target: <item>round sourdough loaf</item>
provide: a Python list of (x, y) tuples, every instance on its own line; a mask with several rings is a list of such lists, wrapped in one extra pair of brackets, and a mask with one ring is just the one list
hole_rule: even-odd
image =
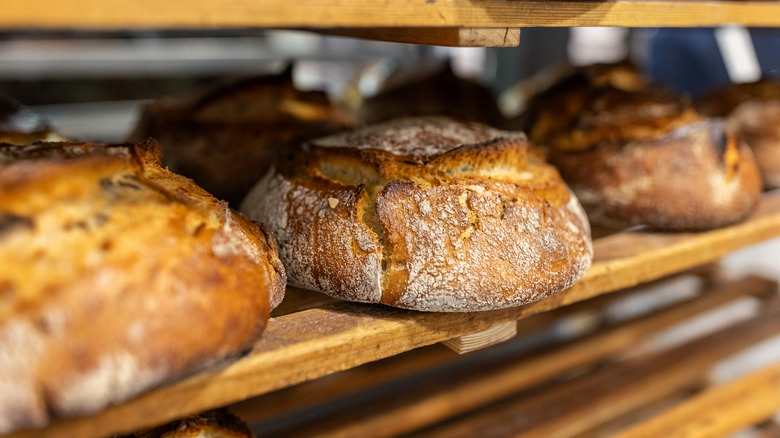
[(703, 118), (686, 99), (662, 89), (636, 81), (595, 80), (612, 77), (608, 74), (594, 75), (591, 68), (577, 71), (533, 100), (526, 127), (533, 142), (547, 147), (549, 161), (558, 167), (564, 179), (573, 189), (594, 224), (617, 227), (639, 225), (666, 230), (697, 230), (715, 228), (738, 222), (751, 213), (760, 198), (761, 184), (758, 168), (751, 152), (742, 140), (723, 131), (723, 120)]
[(589, 226), (580, 205), (553, 167), (548, 165), (522, 134), (499, 131), (477, 123), (463, 123), (440, 117), (400, 119), (351, 132), (315, 140), (269, 171), (247, 196), (241, 208), (253, 219), (267, 222), (280, 243), (280, 255), (292, 285), (317, 290), (345, 300), (379, 303), (422, 311), (478, 311), (521, 305), (565, 289), (582, 277), (592, 261), (592, 248)]
[(757, 82), (738, 84), (733, 84), (726, 88), (715, 91), (700, 100), (697, 106), (702, 113), (711, 116), (727, 118), (727, 129), (741, 137), (747, 142), (756, 158), (766, 188), (780, 188), (780, 80), (765, 79)]
[(285, 277), (274, 239), (259, 227), (183, 177), (161, 168), (158, 145), (152, 141), (137, 145), (102, 145), (86, 143), (37, 143), (30, 146), (0, 145), (0, 432), (45, 424), (51, 415), (66, 416), (93, 412), (157, 384), (248, 349), (264, 329), (271, 308), (280, 302), (284, 292)]
[(355, 120), (349, 112), (331, 103), (327, 95), (320, 91), (301, 91), (294, 86), (291, 68), (280, 74), (253, 77), (220, 85), (197, 94), (160, 99), (146, 106), (130, 141), (138, 142), (150, 137), (157, 139), (163, 150), (164, 162), (172, 171), (191, 178), (199, 185), (220, 199), (226, 200), (235, 208), (273, 160), (290, 145), (299, 141), (322, 136), (352, 128)]

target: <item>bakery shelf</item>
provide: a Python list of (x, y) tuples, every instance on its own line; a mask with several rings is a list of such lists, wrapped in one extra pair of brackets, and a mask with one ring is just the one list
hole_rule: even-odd
[[(58, 2), (47, 0), (5, 0), (0, 18), (0, 29), (137, 29), (160, 28), (216, 28), (237, 27), (294, 28), (496, 28), (501, 29), (488, 40), (494, 42), (510, 28), (550, 26), (611, 26), (656, 27), (709, 26), (728, 23), (756, 26), (780, 26), (780, 3), (769, 1), (672, 0), (613, 0), (609, 1), (535, 0), (514, 1), (504, 0), (399, 0), (380, 2), (373, 0), (340, 0), (336, 1), (304, 0), (293, 2), (281, 0), (172, 0), (163, 2), (152, 0), (73, 0)], [(432, 42), (425, 32), (417, 32), (424, 42)], [(452, 34), (445, 39), (452, 42)]]
[(458, 314), (426, 313), (407, 311), (383, 306), (322, 300), (307, 307), (305, 301), (298, 304), (301, 310), (272, 318), (262, 337), (250, 353), (232, 363), (210, 369), (168, 386), (151, 391), (92, 416), (58, 421), (43, 430), (23, 431), (10, 435), (14, 437), (99, 436), (161, 423), (188, 414), (231, 403), (414, 349), (486, 329), (496, 324), (520, 319), (689, 269), (716, 260), (732, 251), (780, 235), (780, 190), (764, 194), (758, 210), (747, 220), (731, 227), (699, 233), (679, 233), (623, 232), (595, 240), (595, 262), (583, 279), (567, 291), (525, 306), (488, 312)]
[(746, 426), (770, 418), (780, 407), (780, 363), (775, 363), (729, 384), (711, 389), (686, 402), (679, 405), (662, 414), (619, 434), (614, 438), (645, 438), (660, 437), (679, 438), (695, 436), (725, 436), (739, 431)]
[[(755, 276), (725, 281), (717, 281), (718, 271), (687, 273), (657, 285), (644, 285), (526, 318), (518, 323), (519, 338), (467, 356), (457, 356), (436, 344), (232, 405), (230, 410), (252, 425), (259, 436), (402, 436), (440, 423), (435, 435), (473, 436), (492, 427), (500, 428), (518, 422), (518, 430), (508, 429), (502, 436), (532, 428), (546, 431), (532, 436), (577, 436), (620, 419), (677, 392), (701, 385), (704, 374), (700, 371), (755, 344), (780, 334), (778, 282)], [(685, 348), (651, 348), (657, 334), (727, 307), (749, 302), (761, 310), (746, 320), (732, 323), (718, 333), (685, 343)], [(568, 321), (589, 321), (573, 325), (579, 329), (574, 340), (559, 341), (554, 335), (542, 350), (529, 348), (528, 339), (556, 331)], [(631, 301), (645, 303), (643, 313), (631, 318), (615, 321), (607, 311)], [(697, 294), (671, 303), (652, 303), (659, 293), (667, 294), (670, 287)], [(571, 380), (561, 376), (574, 376), (613, 362), (622, 362), (619, 367), (607, 367), (585, 378)], [(577, 393), (588, 394), (588, 401), (574, 398)], [(539, 386), (552, 386), (539, 394)], [(634, 359), (621, 361), (620, 356)]]

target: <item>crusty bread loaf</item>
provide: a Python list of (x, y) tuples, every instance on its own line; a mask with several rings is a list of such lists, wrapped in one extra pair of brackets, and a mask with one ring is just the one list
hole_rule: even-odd
[(283, 297), (285, 278), (274, 239), (259, 227), (186, 179), (161, 168), (158, 144), (151, 142), (137, 145), (102, 145), (86, 143), (39, 143), (29, 146), (0, 145), (0, 432), (47, 423), (50, 414), (66, 416), (92, 412), (159, 383), (248, 349), (263, 330), (271, 309)]
[(290, 69), (281, 74), (255, 77), (220, 86), (194, 95), (161, 99), (146, 106), (130, 141), (138, 142), (150, 137), (157, 139), (163, 148), (164, 164), (173, 171), (194, 179), (196, 183), (220, 199), (227, 200), (231, 206), (237, 206), (252, 186), (278, 155), (284, 153), (290, 144), (302, 140), (321, 136), (351, 128), (355, 122), (349, 112), (331, 104), (326, 94), (318, 91), (302, 91), (295, 88)]
[(735, 84), (708, 94), (697, 103), (697, 108), (706, 115), (727, 118), (727, 129), (741, 137), (747, 142), (756, 158), (766, 188), (780, 188), (780, 80), (765, 79), (754, 83)]
[(114, 438), (254, 438), (254, 435), (246, 424), (237, 417), (224, 409), (220, 409), (190, 416), (179, 420), (173, 421), (164, 425), (127, 435), (119, 436)]
[(477, 311), (520, 305), (558, 292), (576, 282), (590, 265), (592, 254), (589, 226), (579, 204), (558, 174), (520, 134), (499, 131), (477, 123), (461, 123), (443, 117), (401, 119), (351, 132), (315, 140), (268, 173), (251, 191), (241, 208), (252, 218), (267, 222), (280, 243), (280, 255), (292, 285), (317, 290), (342, 299), (385, 304), (424, 311)]
[(493, 126), (500, 126), (504, 121), (495, 98), (489, 89), (473, 79), (459, 77), (453, 71), (448, 62), (426, 69), (408, 69), (401, 67), (386, 79), (376, 94), (362, 101), (357, 112), (359, 120), (366, 124), (373, 124), (401, 117), (422, 116), (445, 116), (463, 120), (480, 122)]
[(637, 81), (616, 82), (611, 80), (596, 83), (593, 77), (610, 78), (608, 74), (593, 76), (587, 70), (576, 72), (540, 96), (533, 104), (533, 115), (527, 119), (531, 141), (549, 147), (548, 157), (577, 195), (593, 223), (609, 226), (645, 225), (655, 229), (674, 230), (696, 230), (720, 227), (742, 220), (752, 211), (760, 196), (760, 181), (755, 160), (743, 141), (724, 132), (722, 120), (706, 119), (696, 112), (686, 99), (660, 88)]

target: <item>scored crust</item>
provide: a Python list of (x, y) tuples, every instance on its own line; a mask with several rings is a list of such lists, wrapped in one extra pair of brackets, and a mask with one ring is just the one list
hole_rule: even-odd
[(780, 80), (763, 80), (753, 83), (733, 84), (725, 88), (714, 92), (703, 98), (697, 105), (700, 111), (708, 115), (727, 118), (727, 129), (745, 140), (755, 155), (766, 188), (775, 188), (780, 187)]
[(271, 308), (283, 297), (285, 277), (274, 239), (259, 227), (186, 179), (161, 168), (158, 144), (149, 142), (137, 145), (102, 145), (86, 143), (39, 143), (23, 147), (0, 144), (0, 432), (47, 424), (50, 415), (67, 416), (93, 412), (152, 386), (243, 351), (250, 347), (264, 328)]
[(720, 227), (742, 220), (753, 210), (760, 197), (760, 179), (754, 157), (741, 139), (723, 132), (723, 121), (716, 119), (706, 119), (696, 112), (687, 100), (658, 87), (631, 81), (628, 86), (617, 82), (598, 83), (585, 71), (576, 73), (535, 99), (533, 114), (528, 120), (531, 140), (548, 148), (548, 157), (577, 195), (593, 223), (608, 226), (646, 225), (651, 228), (669, 230), (696, 230)]
[(519, 133), (502, 132), (477, 123), (463, 123), (440, 117), (401, 119), (314, 141), (267, 173), (243, 202), (241, 209), (254, 219), (266, 221), (280, 243), (280, 254), (291, 285), (317, 290), (345, 300), (380, 303), (423, 311), (479, 311), (520, 305), (549, 295), (570, 286), (582, 276), (591, 263), (592, 251), (589, 227), (581, 207), (557, 173)]
[(621, 144), (608, 144), (580, 151), (550, 151), (550, 158), (564, 174), (593, 221), (606, 226), (646, 225), (653, 228), (669, 230), (696, 230), (720, 227), (740, 221), (751, 213), (760, 196), (760, 181), (750, 149), (735, 136), (724, 134), (722, 120), (710, 119), (675, 129), (667, 134), (644, 140), (636, 140)]
[(292, 143), (337, 132), (354, 127), (354, 120), (347, 111), (332, 104), (323, 91), (302, 91), (295, 88), (292, 78), (292, 71), (289, 69), (278, 75), (258, 76), (213, 88), (201, 94), (157, 100), (146, 106), (130, 141), (139, 142), (151, 137), (157, 139), (163, 148), (164, 164), (173, 171), (194, 179), (196, 183), (220, 199), (227, 200), (231, 206), (237, 206), (260, 175), (266, 171), (272, 161)]

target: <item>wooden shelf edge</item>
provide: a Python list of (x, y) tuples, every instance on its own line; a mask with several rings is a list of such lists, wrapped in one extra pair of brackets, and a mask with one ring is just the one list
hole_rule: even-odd
[(58, 421), (43, 430), (19, 431), (10, 437), (101, 436), (161, 423), (187, 414), (221, 406), (423, 346), (486, 329), (496, 324), (518, 319), (659, 278), (716, 260), (733, 251), (780, 235), (780, 190), (764, 195), (760, 206), (751, 218), (735, 226), (699, 233), (621, 233), (595, 241), (596, 260), (584, 278), (570, 289), (543, 300), (520, 307), (477, 313), (427, 313), (408, 311), (383, 306), (341, 302), (273, 318), (262, 337), (250, 354), (225, 367), (206, 371), (174, 384), (154, 390), (92, 416)]
[(393, 28), (383, 27), (375, 28), (350, 28), (316, 29), (312, 31), (323, 34), (384, 41), (454, 47), (514, 47), (519, 44), (521, 29), (506, 27), (399, 27)]
[(65, 2), (53, 2), (49, 0), (6, 0), (0, 18), (0, 27), (7, 29), (101, 29), (253, 27), (306, 27), (313, 28), (336, 27), (504, 27), (613, 26), (656, 27), (709, 26), (730, 23), (754, 26), (780, 26), (780, 2), (697, 0), (693, 1), (663, 0), (562, 1), (544, 0), (511, 1), (489, 0), (475, 2), (468, 0), (399, 0), (384, 3), (379, 8), (374, 0), (343, 0), (328, 2), (317, 0), (301, 0), (294, 2), (281, 0), (171, 0), (164, 2), (149, 0), (72, 0)]
[(780, 408), (780, 361), (770, 365), (727, 384), (710, 389), (650, 419), (617, 434), (615, 438), (648, 438), (660, 436), (674, 438), (697, 436), (727, 436), (759, 422), (771, 418)]

